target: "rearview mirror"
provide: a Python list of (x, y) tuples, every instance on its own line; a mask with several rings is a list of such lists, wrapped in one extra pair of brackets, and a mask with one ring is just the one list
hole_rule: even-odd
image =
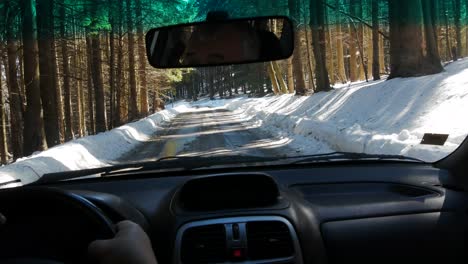
[(148, 32), (146, 36), (147, 55), (151, 65), (156, 68), (178, 68), (193, 67), (214, 66), (260, 62), (279, 60), (288, 58), (292, 55), (294, 47), (294, 34), (291, 21), (286, 17), (264, 17), (260, 18), (213, 21), (180, 25), (153, 29)]

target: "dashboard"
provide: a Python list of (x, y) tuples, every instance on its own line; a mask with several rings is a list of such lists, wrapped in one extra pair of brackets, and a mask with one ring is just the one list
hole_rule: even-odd
[(411, 260), (420, 263), (466, 263), (467, 257), (468, 195), (452, 186), (450, 172), (425, 165), (401, 164), (374, 165), (370, 164), (258, 169), (241, 168), (228, 170), (194, 171), (189, 175), (172, 172), (169, 176), (149, 172), (132, 175), (56, 183), (50, 186), (77, 194), (91, 201), (115, 222), (126, 219), (139, 223), (149, 234), (159, 263), (292, 263), (398, 262)]

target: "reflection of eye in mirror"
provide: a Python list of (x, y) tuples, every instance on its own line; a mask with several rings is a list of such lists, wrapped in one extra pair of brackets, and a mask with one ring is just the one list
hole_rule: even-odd
[(157, 68), (167, 68), (188, 67), (222, 65), (261, 62), (284, 59), (291, 56), (294, 48), (292, 23), (285, 17), (274, 17), (272, 18), (263, 18), (207, 22), (162, 28), (151, 30), (147, 35), (147, 52), (151, 65)]

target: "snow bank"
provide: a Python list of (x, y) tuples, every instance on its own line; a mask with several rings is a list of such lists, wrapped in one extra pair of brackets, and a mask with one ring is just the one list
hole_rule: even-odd
[[(468, 59), (447, 65), (445, 72), (436, 75), (414, 78), (396, 79), (387, 81), (365, 82), (344, 85), (329, 93), (320, 93), (305, 97), (298, 97), (291, 95), (273, 96), (262, 98), (241, 98), (201, 103), (201, 105), (221, 105), (242, 115), (247, 119), (253, 120), (264, 129), (282, 137), (309, 139), (300, 141), (304, 145), (297, 151), (306, 154), (316, 154), (318, 149), (327, 150), (319, 144), (325, 144), (337, 151), (344, 151), (375, 154), (398, 154), (417, 158), (430, 162), (434, 162), (443, 158), (455, 150), (467, 136), (468, 130), (468, 77)], [(425, 133), (438, 133), (450, 135), (444, 146), (429, 146), (420, 144)]]
[(107, 132), (74, 140), (47, 150), (19, 160), (13, 164), (0, 168), (0, 183), (8, 182), (13, 180), (20, 179), (23, 184), (29, 183), (38, 179), (44, 174), (49, 173), (100, 167), (107, 166), (116, 161), (122, 156), (143, 142), (148, 140), (154, 135), (157, 130), (161, 129), (161, 124), (167, 122), (177, 114), (191, 110), (189, 104), (185, 102), (179, 102), (172, 107), (143, 119), (136, 122), (119, 127)]

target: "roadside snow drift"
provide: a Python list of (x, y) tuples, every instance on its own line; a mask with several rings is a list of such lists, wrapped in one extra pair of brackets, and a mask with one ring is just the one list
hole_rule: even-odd
[(116, 161), (123, 155), (149, 139), (159, 130), (162, 122), (169, 122), (171, 118), (182, 112), (190, 110), (185, 103), (180, 103), (169, 109), (162, 111), (136, 122), (125, 125), (107, 132), (74, 140), (28, 157), (21, 159), (10, 165), (0, 168), (0, 183), (4, 183), (20, 179), (22, 184), (26, 184), (35, 181), (45, 174), (49, 173), (92, 168), (107, 166)]
[[(279, 137), (294, 139), (292, 146), (298, 153), (307, 154), (326, 153), (327, 146), (335, 151), (342, 151), (375, 154), (395, 154), (418, 158), (428, 162), (435, 162), (445, 157), (455, 150), (463, 141), (468, 133), (468, 60), (466, 59), (448, 65), (443, 73), (429, 76), (372, 82), (360, 82), (337, 87), (332, 92), (320, 93), (305, 97), (299, 97), (291, 95), (273, 96), (261, 98), (240, 98), (228, 100), (198, 102), (198, 105), (217, 107), (221, 105), (242, 115), (247, 119), (256, 121), (257, 125)], [(429, 146), (420, 144), (425, 133), (450, 134), (445, 146)]]

